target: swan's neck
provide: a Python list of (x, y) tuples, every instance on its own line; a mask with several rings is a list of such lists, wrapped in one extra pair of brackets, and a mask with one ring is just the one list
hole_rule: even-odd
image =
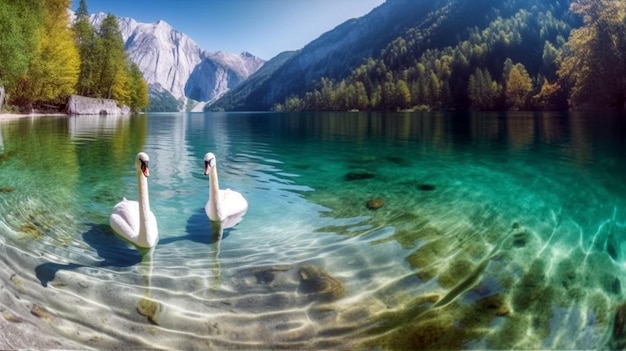
[(220, 220), (220, 217), (218, 213), (219, 207), (219, 185), (217, 171), (216, 167), (211, 167), (209, 175), (209, 186), (210, 216), (209, 216), (211, 220)]
[(137, 172), (138, 193), (139, 215), (140, 222), (139, 225), (139, 233), (138, 242), (147, 242), (147, 239), (152, 229), (148, 224), (148, 220), (150, 211), (150, 207), (149, 200), (147, 179), (139, 169)]

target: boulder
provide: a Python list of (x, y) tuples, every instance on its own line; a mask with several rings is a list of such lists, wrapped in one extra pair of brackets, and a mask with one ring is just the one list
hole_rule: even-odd
[(130, 110), (127, 106), (118, 107), (116, 100), (109, 99), (93, 98), (76, 95), (71, 95), (67, 104), (67, 113), (71, 115), (125, 115), (130, 114)]

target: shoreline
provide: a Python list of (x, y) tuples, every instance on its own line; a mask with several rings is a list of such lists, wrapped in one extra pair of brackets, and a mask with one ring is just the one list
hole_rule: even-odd
[(64, 113), (54, 112), (56, 113), (30, 113), (26, 114), (20, 113), (0, 113), (0, 120), (13, 119), (17, 119), (29, 117), (35, 117), (56, 116), (69, 116), (68, 114)]

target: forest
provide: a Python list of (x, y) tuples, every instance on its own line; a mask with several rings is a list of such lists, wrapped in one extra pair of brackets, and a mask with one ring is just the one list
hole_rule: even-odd
[(134, 111), (139, 111), (148, 107), (148, 87), (139, 68), (126, 57), (124, 45), (116, 17), (109, 14), (97, 30), (91, 25), (85, 0), (81, 0), (73, 22), (68, 12), (72, 0), (0, 0), (0, 63), (0, 87), (4, 87), (6, 105), (4, 109), (10, 111), (28, 112), (34, 110), (61, 110), (70, 95), (75, 94), (91, 97), (113, 99), (121, 106), (128, 106)]
[(427, 34), (442, 30), (435, 19), (429, 27), (413, 27), (387, 45), (376, 58), (368, 58), (347, 77), (339, 80), (321, 78), (314, 89), (301, 95), (292, 95), (274, 106), (275, 111), (330, 110), (338, 111), (355, 110), (421, 110), (444, 109), (505, 110), (624, 109), (626, 100), (626, 59), (626, 1), (596, 0), (578, 0), (563, 6), (560, 1), (526, 2), (510, 0), (506, 2), (485, 28), (468, 28), (455, 45), (440, 48), (428, 46)]

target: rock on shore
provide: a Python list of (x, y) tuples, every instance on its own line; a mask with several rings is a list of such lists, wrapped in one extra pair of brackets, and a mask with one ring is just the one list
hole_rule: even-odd
[(93, 98), (76, 95), (71, 95), (67, 104), (67, 113), (71, 115), (125, 115), (130, 114), (130, 108), (126, 106), (120, 107), (118, 106), (116, 101), (111, 99), (107, 99)]

